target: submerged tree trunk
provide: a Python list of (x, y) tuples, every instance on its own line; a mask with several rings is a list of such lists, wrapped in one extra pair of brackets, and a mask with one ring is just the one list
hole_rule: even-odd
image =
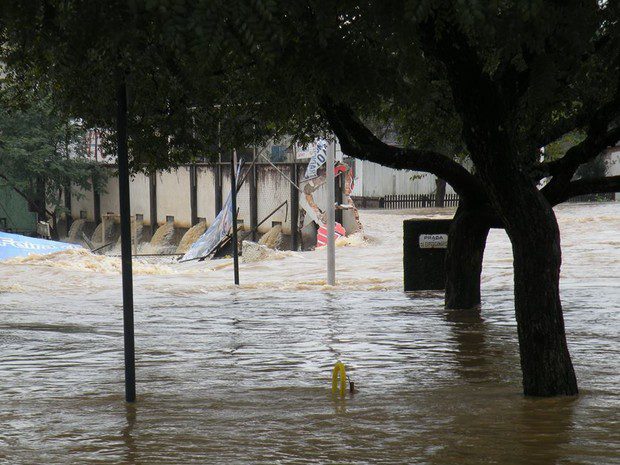
[(576, 379), (567, 344), (559, 288), (561, 253), (559, 228), (552, 207), (528, 177), (514, 166), (513, 161), (498, 158), (481, 169), (488, 181), (489, 190), (494, 204), (512, 244), (514, 260), (515, 310), (517, 323), (524, 395), (535, 396), (577, 395), (578, 391)]
[(445, 306), (449, 309), (469, 309), (479, 306), (481, 301), (480, 286), (480, 280), (484, 250), (490, 225), (486, 215), (476, 208), (460, 205), (455, 215), (450, 228), (446, 261), (446, 279)]
[(525, 395), (543, 396), (566, 395), (574, 395), (578, 393), (577, 383), (566, 341), (565, 329), (559, 291), (559, 282), (561, 259), (560, 236), (556, 218), (551, 207), (542, 199), (541, 203), (532, 205), (518, 213), (520, 220), (506, 229), (513, 244), (515, 292), (515, 307), (517, 320), (524, 391)]

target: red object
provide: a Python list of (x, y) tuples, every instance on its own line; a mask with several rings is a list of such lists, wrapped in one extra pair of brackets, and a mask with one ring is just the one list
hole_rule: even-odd
[[(317, 247), (321, 247), (327, 245), (327, 230), (326, 226), (322, 225), (318, 228), (317, 237)], [(335, 225), (335, 239), (346, 235), (346, 232), (344, 228), (340, 223), (336, 222)]]
[(347, 171), (347, 167), (344, 165), (338, 165), (334, 167), (334, 172), (335, 176), (337, 176), (341, 173), (345, 173)]

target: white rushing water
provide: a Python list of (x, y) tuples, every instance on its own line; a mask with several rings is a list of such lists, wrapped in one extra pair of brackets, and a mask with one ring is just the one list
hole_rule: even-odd
[[(527, 399), (522, 397), (512, 298), (511, 248), (503, 231), (491, 231), (485, 257), (482, 312), (444, 311), (442, 293), (402, 293), (402, 219), (454, 213), (361, 211), (366, 235), (343, 239), (337, 249), (337, 287), (325, 285), (325, 251), (280, 253), (272, 260), (241, 264), (241, 287), (232, 286), (232, 260), (176, 264), (170, 258), (153, 263), (134, 262), (138, 404), (126, 407), (123, 401), (122, 306), (119, 259), (73, 251), (0, 263), (0, 346), (3, 354), (0, 370), (0, 463), (118, 463), (123, 464), (186, 463), (503, 463), (620, 463), (619, 395), (620, 375), (619, 321), (620, 281), (620, 204), (564, 205), (557, 209), (563, 242), (562, 293), (568, 338), (581, 389), (576, 399)], [(360, 392), (344, 399), (331, 398), (331, 369), (337, 360), (342, 360)]]

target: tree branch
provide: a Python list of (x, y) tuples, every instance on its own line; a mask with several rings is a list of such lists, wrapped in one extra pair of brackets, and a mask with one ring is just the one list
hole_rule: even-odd
[(478, 179), (463, 167), (448, 157), (434, 151), (395, 147), (387, 144), (380, 140), (364, 125), (356, 118), (350, 108), (344, 105), (335, 103), (329, 97), (324, 97), (321, 102), (321, 106), (332, 129), (338, 138), (343, 152), (350, 156), (400, 170), (411, 170), (429, 172), (448, 182), (461, 197), (468, 200), (486, 201), (486, 196)]
[(611, 193), (620, 192), (620, 176), (611, 176), (613, 177), (594, 178), (582, 179), (570, 182), (564, 192), (562, 197), (557, 199), (554, 205), (564, 202), (570, 198), (582, 195), (602, 193)]

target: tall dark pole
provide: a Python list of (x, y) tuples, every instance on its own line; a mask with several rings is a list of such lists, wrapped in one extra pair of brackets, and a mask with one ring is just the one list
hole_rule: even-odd
[(237, 196), (236, 169), (236, 160), (237, 162), (236, 150), (234, 150), (230, 165), (231, 167), (231, 193), (232, 215), (232, 241), (233, 251), (234, 273), (234, 281), (235, 285), (239, 285), (239, 272), (237, 226), (237, 204), (236, 200)]
[(291, 166), (291, 180), (294, 182), (290, 184), (290, 200), (291, 222), (291, 250), (297, 251), (299, 244), (299, 234), (298, 230), (299, 224), (299, 191), (297, 185), (299, 184), (298, 173), (298, 166), (295, 159)]
[(149, 210), (150, 222), (151, 236), (154, 235), (158, 227), (157, 216), (158, 216), (157, 207), (157, 173), (153, 173), (149, 175)]
[(247, 176), (249, 179), (249, 191), (250, 213), (250, 222), (251, 240), (256, 242), (257, 238), (258, 210), (257, 183), (257, 173), (256, 169), (257, 149), (255, 145), (253, 148), (253, 162), (249, 169), (250, 170)]
[(121, 224), (122, 281), (123, 289), (124, 352), (125, 362), (125, 397), (127, 402), (133, 403), (136, 399), (135, 376), (135, 357), (132, 270), (130, 199), (127, 138), (127, 104), (126, 85), (123, 73), (119, 71), (117, 85), (117, 138), (119, 181), (119, 193)]
[(197, 201), (197, 167), (195, 163), (192, 163), (189, 168), (190, 186), (190, 202), (191, 222), (191, 226), (195, 226), (198, 222)]

